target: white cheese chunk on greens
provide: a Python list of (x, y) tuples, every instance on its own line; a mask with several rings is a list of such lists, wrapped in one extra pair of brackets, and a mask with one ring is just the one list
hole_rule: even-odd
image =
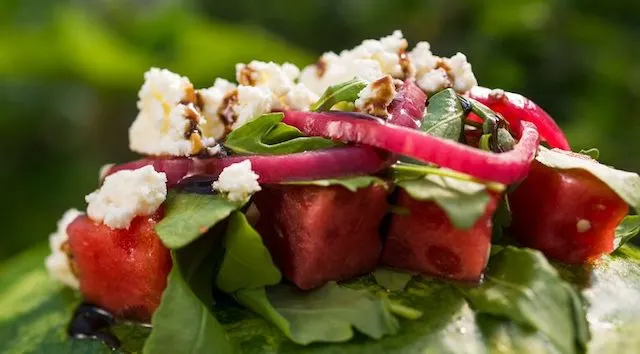
[(227, 198), (231, 201), (238, 202), (248, 199), (252, 194), (261, 190), (258, 180), (259, 176), (252, 170), (251, 163), (248, 159), (241, 162), (233, 164), (223, 169), (219, 176), (217, 181), (214, 181), (212, 185), (213, 189), (222, 193), (227, 194)]
[(45, 259), (45, 265), (48, 272), (52, 278), (68, 287), (75, 289), (79, 289), (79, 280), (73, 272), (70, 265), (70, 259), (68, 255), (68, 244), (67, 246), (68, 236), (66, 230), (69, 224), (83, 213), (75, 209), (68, 209), (57, 223), (57, 230), (49, 236), (49, 242), (52, 253)]
[(137, 216), (144, 216), (153, 214), (165, 200), (167, 193), (165, 173), (155, 171), (152, 166), (147, 166), (134, 170), (122, 170), (106, 177), (102, 186), (98, 189), (85, 197), (88, 204), (87, 213), (90, 218), (97, 222), (101, 222), (114, 229), (128, 228), (133, 218)]

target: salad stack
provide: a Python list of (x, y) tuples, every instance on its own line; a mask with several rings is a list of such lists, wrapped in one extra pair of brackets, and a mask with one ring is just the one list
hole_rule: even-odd
[(86, 196), (87, 211), (67, 210), (50, 240), (52, 252), (44, 263), (54, 279), (79, 292), (83, 300), (68, 325), (69, 343), (97, 339), (126, 352), (126, 343), (110, 329), (124, 323), (146, 332), (137, 349), (149, 353), (229, 353), (332, 352), (386, 353), (433, 352), (472, 353), (499, 352), (563, 353), (600, 352), (612, 340), (610, 328), (624, 328), (629, 320), (640, 328), (633, 311), (614, 319), (608, 312), (592, 313), (602, 298), (631, 303), (640, 297), (640, 252), (623, 244), (640, 231), (640, 217), (628, 214), (640, 206), (640, 176), (598, 163), (596, 149), (573, 153), (561, 129), (544, 110), (522, 95), (479, 86), (466, 56), (436, 57), (427, 42), (420, 42), (411, 49), (399, 30), (379, 40), (366, 40), (353, 49), (322, 55), (317, 62), (300, 70), (292, 64), (254, 61), (236, 66), (236, 83), (218, 78), (210, 88), (197, 89), (184, 77), (164, 69), (150, 68), (138, 96), (138, 113), (129, 130), (130, 149), (142, 155), (139, 160), (103, 167), (98, 188)]

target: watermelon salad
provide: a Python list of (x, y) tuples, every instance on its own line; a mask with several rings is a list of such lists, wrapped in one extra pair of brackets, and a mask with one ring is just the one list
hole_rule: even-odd
[[(366, 40), (353, 49), (322, 55), (317, 62), (300, 70), (294, 64), (254, 61), (236, 66), (236, 83), (218, 78), (210, 88), (196, 89), (187, 78), (164, 69), (150, 68), (138, 96), (138, 113), (129, 130), (130, 149), (142, 156), (138, 160), (104, 166), (98, 188), (86, 196), (86, 211), (69, 210), (50, 239), (52, 253), (44, 262), (52, 277), (77, 292), (83, 300), (70, 321), (68, 342), (101, 339), (107, 346), (118, 347), (121, 341), (109, 334), (109, 324), (129, 321), (151, 329), (142, 346), (144, 353), (211, 353), (303, 351), (424, 352), (420, 339), (402, 336), (459, 295), (470, 313), (483, 314), (483, 323), (512, 323), (523, 331), (541, 335), (552, 353), (579, 353), (589, 349), (590, 331), (597, 327), (585, 314), (586, 302), (570, 281), (572, 269), (597, 268), (611, 252), (632, 249), (622, 245), (639, 232), (640, 176), (598, 163), (596, 150), (573, 152), (562, 130), (542, 108), (519, 94), (479, 86), (466, 56), (436, 57), (427, 42), (419, 42), (411, 49), (399, 30), (379, 40)], [(422, 289), (444, 289), (445, 284), (458, 290), (431, 299), (427, 307), (412, 298)], [(285, 338), (276, 345), (253, 346), (266, 332)], [(437, 325), (424, 334), (440, 333)]]

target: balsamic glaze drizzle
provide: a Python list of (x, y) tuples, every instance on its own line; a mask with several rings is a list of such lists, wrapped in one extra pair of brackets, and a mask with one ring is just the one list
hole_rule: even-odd
[(110, 313), (98, 307), (88, 303), (81, 303), (75, 310), (72, 318), (66, 331), (70, 337), (78, 339), (86, 339), (99, 340), (103, 342), (112, 349), (116, 349), (120, 348), (121, 344), (120, 340), (110, 331), (110, 327), (116, 323), (114, 316)]

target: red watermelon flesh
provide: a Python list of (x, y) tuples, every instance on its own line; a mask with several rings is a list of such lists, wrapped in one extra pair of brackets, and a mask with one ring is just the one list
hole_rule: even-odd
[(613, 251), (615, 230), (617, 226), (628, 213), (628, 205), (610, 188), (587, 171), (578, 169), (564, 170), (554, 169), (543, 165), (535, 161), (528, 176), (509, 197), (513, 218), (510, 233), (526, 246), (540, 250), (549, 257), (568, 263), (585, 263), (596, 259), (602, 255)]
[(397, 204), (410, 212), (406, 215), (393, 215), (390, 228), (382, 256), (382, 263), (392, 267), (450, 279), (465, 281), (479, 281), (488, 260), (492, 231), (492, 216), (497, 206), (499, 195), (492, 194), (484, 215), (468, 230), (457, 229), (452, 225), (444, 211), (432, 201), (421, 201), (414, 199), (404, 190), (400, 190)]
[(159, 304), (172, 263), (168, 249), (163, 245), (154, 230), (155, 223), (162, 217), (160, 213), (153, 216), (135, 217), (128, 229), (113, 229), (101, 223), (97, 223), (84, 215), (79, 217), (68, 226), (69, 243), (76, 271), (80, 281), (80, 290), (86, 300), (109, 311), (118, 317), (147, 322)]
[(379, 185), (361, 188), (356, 192), (352, 192), (341, 186), (324, 187), (307, 185), (280, 185), (266, 187), (255, 196), (256, 205), (261, 214), (257, 227), (275, 262), (286, 278), (302, 289), (311, 289), (322, 285), (329, 281), (343, 280), (369, 272), (377, 265), (381, 248), (379, 229), (380, 223), (387, 210), (387, 189)]

